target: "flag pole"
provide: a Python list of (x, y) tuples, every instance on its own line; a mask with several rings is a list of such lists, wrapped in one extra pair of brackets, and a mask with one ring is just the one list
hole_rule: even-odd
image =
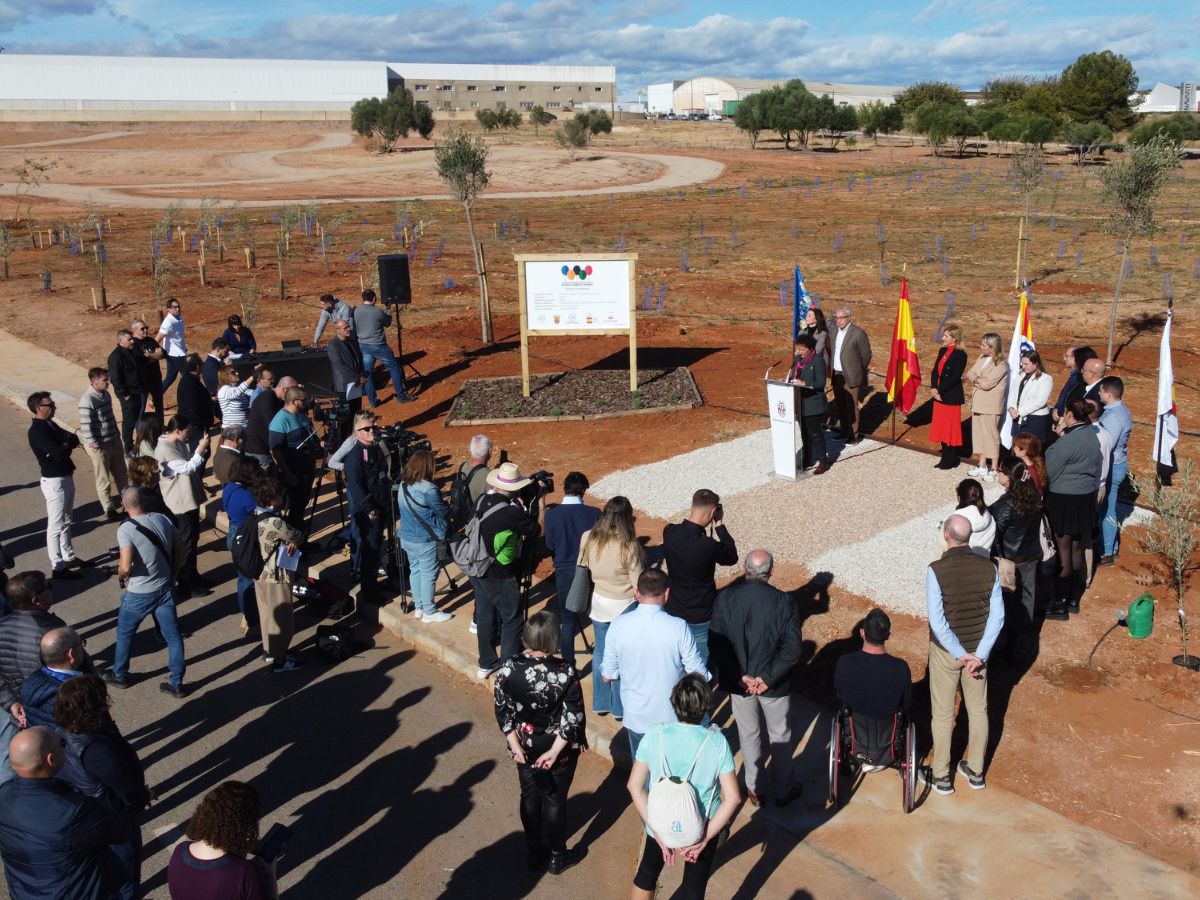
[[(894, 445), (897, 439), (896, 430), (896, 403), (894, 397), (891, 413), (891, 443)], [(905, 262), (902, 266), (902, 279), (906, 278), (906, 271), (907, 263)]]
[(1021, 282), (1022, 254), (1024, 238), (1023, 226), (1025, 220), (1020, 218), (1015, 278), (1014, 276), (1015, 290), (1019, 292), (1021, 288)]

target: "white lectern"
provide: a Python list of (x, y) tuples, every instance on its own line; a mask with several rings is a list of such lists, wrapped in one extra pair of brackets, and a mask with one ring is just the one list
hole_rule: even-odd
[(802, 439), (796, 426), (799, 406), (799, 385), (784, 381), (767, 379), (767, 397), (771, 427), (771, 436), (773, 459), (773, 475), (794, 480), (797, 476), (797, 456), (802, 447)]

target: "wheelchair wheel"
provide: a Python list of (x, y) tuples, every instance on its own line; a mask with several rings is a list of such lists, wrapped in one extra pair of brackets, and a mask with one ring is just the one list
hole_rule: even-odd
[(904, 736), (904, 755), (900, 766), (903, 785), (903, 807), (906, 814), (911, 813), (916, 803), (917, 773), (918, 762), (916, 744), (916, 733), (914, 724), (910, 721), (906, 726)]
[(843, 747), (842, 732), (842, 721), (840, 715), (836, 715), (832, 718), (829, 751), (829, 764), (828, 768), (829, 782), (827, 802), (831, 809), (837, 809), (839, 801), (839, 784), (841, 776)]

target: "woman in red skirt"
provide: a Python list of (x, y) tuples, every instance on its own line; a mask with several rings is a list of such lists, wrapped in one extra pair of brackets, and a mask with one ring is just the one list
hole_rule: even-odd
[(959, 326), (951, 324), (944, 327), (942, 333), (942, 344), (932, 371), (930, 384), (933, 401), (933, 413), (929, 436), (931, 442), (941, 444), (941, 458), (935, 467), (941, 469), (955, 469), (959, 464), (958, 447), (962, 446), (962, 429), (961, 408), (965, 398), (962, 381), (967, 361), (967, 354), (957, 346), (961, 339), (962, 332)]

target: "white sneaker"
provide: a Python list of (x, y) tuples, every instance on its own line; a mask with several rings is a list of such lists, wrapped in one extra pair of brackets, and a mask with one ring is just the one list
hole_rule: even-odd
[(980, 466), (976, 466), (968, 471), (968, 475), (972, 477), (982, 477), (986, 475), (988, 470)]
[(418, 620), (422, 620), (424, 616), (423, 612), (419, 607), (415, 607), (411, 614), (413, 618)]
[(424, 615), (422, 621), (426, 624), (435, 624), (447, 621), (453, 618), (453, 615), (447, 612), (439, 611), (434, 613)]
[(998, 479), (994, 470), (989, 470), (982, 476), (982, 480), (989, 483), (993, 483)]
[(485, 681), (497, 670), (493, 668), (483, 668), (481, 667), (477, 669), (476, 676), (478, 680)]
[(472, 621), (469, 626), (469, 634), (477, 634), (478, 631), (476, 622)]

